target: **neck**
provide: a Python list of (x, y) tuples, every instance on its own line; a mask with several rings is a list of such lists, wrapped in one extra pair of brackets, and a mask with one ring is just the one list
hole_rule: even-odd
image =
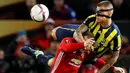
[(107, 28), (111, 26), (112, 21), (113, 20), (109, 19), (103, 23), (101, 23), (101, 25), (103, 28)]

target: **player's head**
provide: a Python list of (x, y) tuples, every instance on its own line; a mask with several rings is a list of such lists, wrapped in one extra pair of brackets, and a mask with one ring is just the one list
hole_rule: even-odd
[(37, 3), (36, 0), (25, 0), (27, 7), (31, 7), (35, 5)]
[(55, 22), (52, 18), (48, 18), (45, 23), (44, 27), (46, 32), (49, 32), (53, 30), (55, 26)]
[(20, 30), (17, 34), (17, 39), (16, 37), (17, 42), (23, 42), (28, 40), (27, 36), (27, 32), (23, 30)]
[(59, 8), (60, 7), (61, 8), (64, 4), (64, 0), (54, 0), (54, 3), (55, 7)]
[(109, 1), (100, 1), (102, 2), (98, 3), (96, 10), (96, 22), (101, 23), (103, 23), (109, 19), (111, 19), (113, 12), (114, 8), (113, 10), (113, 6), (111, 2)]

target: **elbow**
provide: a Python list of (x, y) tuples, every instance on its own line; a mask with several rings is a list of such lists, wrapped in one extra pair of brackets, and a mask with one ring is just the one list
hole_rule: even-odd
[(74, 40), (75, 39), (78, 39), (78, 35), (79, 36), (81, 32), (80, 32), (77, 30), (76, 30), (73, 35)]
[(118, 59), (118, 57), (115, 57), (114, 61), (113, 59), (113, 63), (116, 63)]

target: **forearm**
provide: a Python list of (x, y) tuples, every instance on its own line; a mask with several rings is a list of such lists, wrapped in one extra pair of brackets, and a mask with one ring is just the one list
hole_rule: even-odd
[[(106, 63), (107, 65), (106, 61), (105, 61), (102, 59), (99, 58), (95, 59), (94, 67), (95, 66), (99, 69), (101, 69)], [(114, 70), (115, 66), (111, 66), (110, 69), (112, 72)]]
[(66, 52), (72, 52), (77, 50), (85, 48), (84, 47), (84, 43), (64, 43), (66, 44), (62, 45), (63, 50)]
[(98, 71), (101, 73), (103, 73), (107, 71), (112, 65), (108, 64), (106, 64)]
[(76, 30), (74, 33), (73, 37), (74, 37), (77, 42), (84, 42), (85, 41), (82, 35), (82, 33)]
[(119, 52), (115, 53), (111, 56), (111, 58), (99, 71), (100, 73), (104, 73), (105, 72), (117, 61), (119, 54)]
[(88, 28), (85, 24), (81, 24), (77, 30), (75, 31), (73, 36), (77, 42), (84, 42), (85, 41), (82, 35), (82, 34), (88, 30)]

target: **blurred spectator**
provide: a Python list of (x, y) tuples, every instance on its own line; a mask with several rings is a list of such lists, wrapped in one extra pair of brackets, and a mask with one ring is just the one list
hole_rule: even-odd
[(16, 37), (14, 41), (13, 39), (13, 43), (12, 41), (9, 45), (6, 53), (8, 54), (6, 54), (9, 60), (10, 57), (11, 59), (15, 57), (23, 58), (21, 57), (25, 58), (26, 55), (27, 57), (27, 55), (21, 52), (20, 48), (24, 45), (29, 45), (30, 44), (28, 38), (27, 37), (27, 33), (23, 30), (22, 30), (18, 32)]
[(124, 36), (122, 36), (122, 47), (120, 52), (122, 55), (129, 54), (130, 54), (130, 48), (129, 41), (128, 37)]
[(37, 1), (36, 3), (36, 0), (25, 0), (26, 5), (30, 11), (31, 9), (35, 4), (36, 6)]
[(35, 34), (31, 39), (31, 43), (37, 47), (44, 51), (45, 50), (46, 50), (50, 47), (50, 43), (52, 38), (51, 35), (52, 31), (55, 26), (55, 21), (53, 19), (49, 18), (46, 22), (45, 24), (41, 25), (41, 27), (37, 30), (35, 30), (36, 33)]
[(75, 11), (71, 8), (64, 4), (64, 0), (54, 0), (54, 8), (52, 9), (51, 16), (53, 19), (57, 19), (66, 20), (75, 20), (76, 19), (76, 15)]
[(0, 73), (5, 73), (9, 66), (9, 65), (4, 59), (5, 54), (3, 50), (1, 48), (0, 51)]
[(30, 15), (30, 11), (33, 6), (37, 3), (36, 0), (24, 0), (25, 2), (26, 3), (18, 7), (15, 14), (16, 14), (16, 19), (31, 19)]
[(52, 40), (49, 48), (46, 52), (45, 50), (45, 54), (50, 55), (51, 55), (55, 56), (55, 53), (59, 45), (59, 42), (56, 40)]
[(114, 6), (114, 11), (113, 18), (114, 20), (125, 19), (123, 20), (128, 19), (130, 19), (130, 15), (129, 17), (128, 15), (130, 12), (128, 9), (130, 9), (129, 1), (128, 3), (127, 1), (129, 0), (112, 0), (112, 2)]
[(27, 34), (24, 30), (22, 30), (18, 32), (15, 39), (10, 43), (7, 49), (6, 54), (7, 58), (6, 56), (8, 63), (9, 61), (10, 66), (8, 72), (17, 73), (25, 73), (32, 70), (36, 70), (34, 69), (32, 69), (34, 64), (35, 64), (34, 60), (32, 60), (30, 56), (27, 55), (22, 52), (21, 51), (21, 47), (23, 47), (25, 45), (30, 45), (30, 43), (28, 39)]

